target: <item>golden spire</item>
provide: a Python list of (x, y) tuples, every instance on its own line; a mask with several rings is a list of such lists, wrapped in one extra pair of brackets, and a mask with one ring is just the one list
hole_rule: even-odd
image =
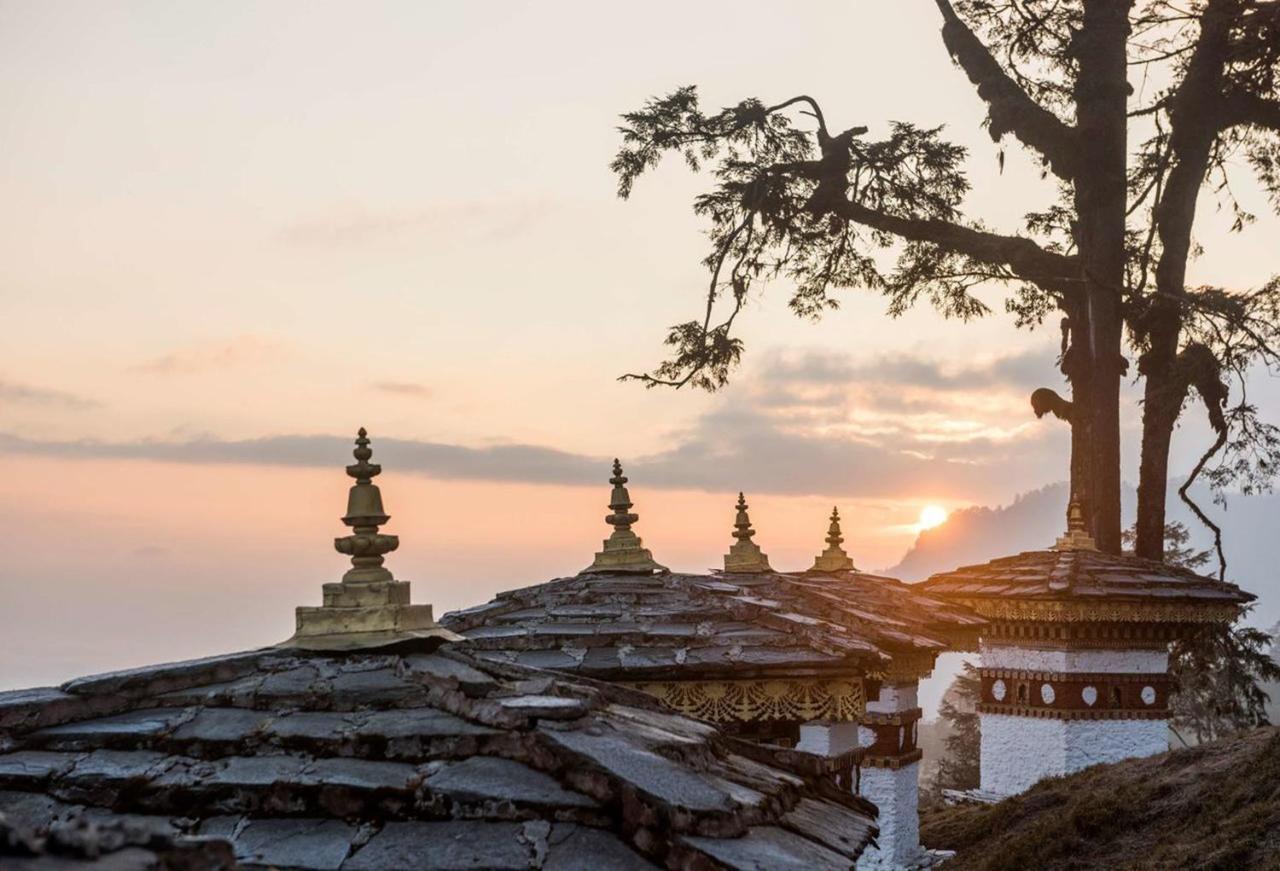
[(398, 536), (380, 533), (378, 528), (390, 519), (383, 507), (380, 490), (371, 480), (382, 471), (380, 466), (369, 462), (372, 456), (366, 429), (359, 429), (353, 454), (357, 462), (346, 467), (346, 473), (357, 481), (349, 490), (346, 515), (340, 520), (353, 530), (351, 534), (333, 539), (337, 552), (351, 556), (352, 567), (344, 574), (341, 582), (322, 584), (323, 602), (321, 607), (299, 606), (296, 610), (296, 634), (280, 646), (308, 650), (349, 650), (378, 648), (409, 643), (423, 644), (419, 639), (430, 639), (429, 645), (463, 638), (435, 624), (430, 604), (410, 604), (410, 582), (394, 580), (392, 573), (383, 566), (384, 555), (399, 548)]
[(834, 572), (856, 570), (851, 559), (841, 546), (843, 539), (839, 522), (838, 508), (833, 507), (828, 532), (825, 540), (828, 546), (815, 560), (814, 565), (808, 570), (814, 572)]
[(384, 555), (397, 549), (399, 545), (398, 536), (378, 533), (378, 527), (388, 522), (390, 518), (384, 511), (380, 491), (370, 480), (381, 473), (381, 465), (368, 463), (372, 455), (366, 431), (362, 426), (358, 431), (353, 454), (357, 462), (346, 467), (346, 474), (357, 481), (349, 490), (346, 515), (340, 520), (353, 530), (353, 534), (335, 538), (334, 545), (337, 552), (352, 556), (352, 568), (345, 573), (342, 580), (347, 583), (360, 582), (393, 581), (393, 574), (384, 567)]
[(603, 550), (597, 553), (591, 566), (583, 570), (580, 574), (595, 572), (634, 573), (646, 574), (667, 569), (654, 561), (651, 552), (644, 548), (641, 540), (631, 529), (632, 525), (639, 520), (638, 515), (630, 512), (632, 505), (626, 485), (628, 479), (623, 473), (620, 461), (615, 458), (613, 465), (613, 474), (609, 481), (613, 486), (609, 507), (611, 511), (604, 521), (613, 527), (613, 531), (603, 543)]
[(1096, 544), (1087, 531), (1085, 521), (1083, 509), (1077, 497), (1073, 494), (1069, 502), (1067, 513), (1067, 529), (1066, 534), (1058, 539), (1053, 549), (1061, 551), (1078, 550), (1096, 550)]
[(736, 507), (737, 511), (733, 536), (737, 541), (731, 545), (729, 552), (724, 558), (724, 571), (729, 572), (755, 573), (772, 571), (766, 556), (752, 539), (754, 531), (751, 527), (744, 495), (740, 491)]

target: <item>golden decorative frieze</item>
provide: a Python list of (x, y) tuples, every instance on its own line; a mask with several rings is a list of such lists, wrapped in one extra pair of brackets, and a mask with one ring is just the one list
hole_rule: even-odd
[(966, 598), (959, 601), (982, 616), (1007, 621), (1056, 622), (1091, 622), (1209, 623), (1234, 621), (1240, 607), (1235, 604), (1201, 604), (1158, 602), (1102, 602), (1010, 600), (986, 598)]
[(624, 684), (653, 696), (677, 712), (715, 723), (735, 723), (768, 720), (811, 721), (815, 720), (858, 721), (865, 712), (865, 694), (860, 681), (818, 679), (747, 680), (642, 682)]

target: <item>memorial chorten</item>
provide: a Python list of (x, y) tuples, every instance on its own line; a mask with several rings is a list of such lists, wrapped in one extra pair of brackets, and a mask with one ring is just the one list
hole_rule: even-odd
[(981, 632), (981, 696), (978, 706), (981, 734), (981, 792), (999, 795), (1018, 794), (1045, 777), (1067, 774), (1094, 764), (1157, 754), (1168, 750), (1170, 678), (1168, 656), (1169, 642), (1214, 624), (1231, 623), (1253, 596), (1230, 584), (1158, 562), (1099, 552), (1085, 529), (1079, 505), (1069, 505), (1067, 533), (1050, 549), (1027, 552), (935, 575), (920, 586), (925, 593), (970, 608), (990, 621)]
[[(912, 585), (852, 570), (853, 561), (842, 551), (838, 515), (833, 516), (822, 571), (781, 572), (771, 568), (754, 542), (745, 497), (740, 495), (734, 538), (723, 572), (692, 574), (658, 569), (637, 538), (628, 549), (642, 554), (626, 572), (603, 551), (594, 566), (575, 575), (500, 593), (490, 602), (443, 616), (443, 624), (467, 638), (479, 658), (583, 675), (640, 690), (677, 712), (699, 718), (743, 739), (814, 753), (836, 782), (880, 807), (878, 844), (860, 859), (861, 864), (896, 867), (921, 861), (917, 807), (919, 762), (917, 681), (930, 673), (939, 652), (975, 646), (981, 619), (966, 610), (923, 595)], [(619, 465), (614, 465), (611, 524), (628, 532), (635, 519)]]

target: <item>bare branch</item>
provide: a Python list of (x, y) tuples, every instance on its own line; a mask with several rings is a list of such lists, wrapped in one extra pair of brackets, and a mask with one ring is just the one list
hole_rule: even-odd
[(1188, 491), (1210, 459), (1220, 451), (1227, 441), (1227, 432), (1225, 428), (1217, 432), (1217, 437), (1208, 450), (1202, 455), (1186, 481), (1179, 488), (1178, 492), (1181, 499), (1192, 511), (1202, 523), (1214, 533), (1215, 547), (1219, 563), (1219, 580), (1225, 580), (1226, 562), (1222, 544), (1222, 533), (1220, 527), (1210, 520), (1197, 503), (1188, 495)]

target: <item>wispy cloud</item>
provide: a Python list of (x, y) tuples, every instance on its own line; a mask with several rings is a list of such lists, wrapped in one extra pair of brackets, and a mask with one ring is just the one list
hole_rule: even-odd
[(917, 354), (901, 353), (861, 359), (849, 355), (829, 353), (778, 354), (769, 363), (763, 372), (765, 382), (774, 384), (847, 385), (861, 383), (901, 385), (932, 389), (980, 388), (998, 385), (1031, 388), (1060, 381), (1053, 354), (1040, 350), (1030, 350), (991, 358), (984, 361), (956, 364)]
[(377, 381), (370, 384), (373, 389), (385, 393), (400, 396), (423, 399), (430, 398), (433, 394), (432, 389), (424, 384), (401, 381)]
[[(1026, 384), (1039, 383), (1035, 357), (1000, 358), (940, 374), (929, 362), (902, 357), (867, 361), (833, 358), (772, 361), (752, 382), (736, 386), (723, 403), (669, 438), (669, 448), (653, 454), (623, 458), (636, 486), (807, 495), (894, 497), (913, 492), (975, 500), (1003, 497), (1065, 472), (1067, 428), (1033, 420), (1024, 400)], [(378, 457), (389, 471), (418, 473), (440, 478), (573, 485), (601, 485), (616, 447), (604, 444), (596, 456), (525, 444), (473, 446), (392, 438), (375, 432)], [(0, 433), (0, 451), (66, 456), (140, 459), (193, 463), (236, 463), (335, 468), (346, 463), (349, 437), (285, 435), (237, 441), (208, 438), (136, 442), (42, 441)], [(377, 382), (376, 389), (407, 396), (429, 396), (429, 389), (415, 382)], [(935, 395), (907, 407), (891, 400), (917, 388)], [(1052, 377), (1052, 359), (1038, 361)]]
[(36, 406), (57, 407), (73, 410), (84, 410), (100, 407), (102, 402), (61, 390), (31, 385), (0, 379), (0, 403), (9, 404), (20, 404)]
[(278, 341), (257, 335), (247, 334), (224, 341), (204, 343), (172, 351), (141, 362), (132, 367), (133, 371), (157, 375), (185, 375), (236, 366), (253, 365), (276, 362), (289, 356), (286, 347)]

